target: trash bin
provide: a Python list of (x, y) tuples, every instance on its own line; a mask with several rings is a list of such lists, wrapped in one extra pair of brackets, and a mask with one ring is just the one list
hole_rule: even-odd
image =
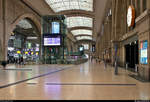
[(7, 61), (2, 61), (1, 64), (4, 68), (6, 67), (7, 63)]
[(126, 71), (128, 68), (128, 64), (130, 63), (126, 63)]
[(135, 72), (138, 72), (138, 64), (135, 64)]

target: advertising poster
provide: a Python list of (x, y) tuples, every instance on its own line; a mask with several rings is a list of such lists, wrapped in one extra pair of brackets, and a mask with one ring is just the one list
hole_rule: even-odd
[(148, 64), (148, 55), (147, 51), (148, 47), (148, 43), (149, 42), (145, 41), (143, 42), (142, 42), (140, 46), (141, 50), (141, 51), (140, 55), (141, 53), (140, 63), (143, 64)]

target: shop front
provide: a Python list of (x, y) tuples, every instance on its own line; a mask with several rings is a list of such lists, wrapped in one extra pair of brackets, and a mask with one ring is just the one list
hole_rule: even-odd
[[(124, 64), (125, 68), (128, 63), (128, 67), (133, 69), (134, 71), (138, 65), (138, 76), (143, 79), (146, 80), (150, 80), (150, 56), (150, 44), (150, 23), (147, 22), (150, 22), (150, 17), (149, 10), (146, 10), (143, 14), (135, 19), (135, 25), (136, 26), (132, 27), (132, 30), (123, 36), (120, 41), (121, 44), (120, 49), (120, 54), (122, 55), (122, 59), (119, 59), (124, 62)], [(123, 50), (124, 48), (124, 52)]]

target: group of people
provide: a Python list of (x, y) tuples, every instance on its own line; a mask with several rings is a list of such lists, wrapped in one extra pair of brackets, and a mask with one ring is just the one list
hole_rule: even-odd
[(8, 59), (7, 63), (20, 64), (24, 64), (24, 60), (23, 57), (18, 57), (20, 58), (8, 58)]
[(107, 67), (107, 63), (109, 63), (109, 61), (103, 58), (102, 60), (100, 57), (91, 56), (90, 59), (92, 63), (94, 59), (95, 60), (97, 64), (98, 63), (104, 62), (105, 69)]
[(97, 64), (99, 62), (100, 64), (101, 60), (99, 57), (91, 56), (90, 59), (92, 63), (95, 58)]
[(10, 59), (12, 60), (8, 59), (8, 61), (2, 61), (1, 64), (2, 65), (4, 70), (6, 69), (6, 65), (10, 63), (21, 64), (23, 65), (24, 64), (24, 60), (23, 57), (19, 57), (21, 58), (16, 59), (18, 58)]

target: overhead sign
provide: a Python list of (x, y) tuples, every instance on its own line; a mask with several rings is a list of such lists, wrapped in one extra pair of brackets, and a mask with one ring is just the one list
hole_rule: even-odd
[(127, 21), (128, 27), (130, 27), (134, 26), (135, 20), (135, 9), (131, 4), (128, 9), (127, 17)]
[(27, 37), (28, 40), (37, 40), (39, 38), (37, 37)]
[(61, 46), (61, 36), (59, 35), (55, 35), (47, 34), (49, 35), (44, 34), (44, 40), (43, 38), (44, 44), (44, 46)]

